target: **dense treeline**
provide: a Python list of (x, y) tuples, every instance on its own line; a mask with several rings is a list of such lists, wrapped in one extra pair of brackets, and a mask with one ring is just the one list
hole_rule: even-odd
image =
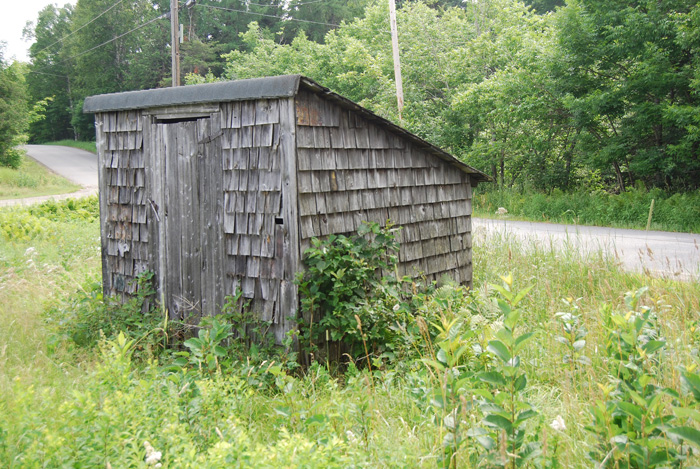
[[(587, 187), (621, 191), (638, 184), (674, 191), (694, 190), (700, 186), (700, 6), (693, 0), (630, 1), (567, 0), (566, 4), (544, 0), (527, 5), (513, 0), (441, 1), (397, 1), (400, 44), (406, 106), (401, 124), (492, 175), (499, 185), (545, 190)], [(201, 0), (182, 9), (180, 19), (183, 24), (182, 69), (189, 83), (300, 72), (386, 117), (398, 121), (387, 4), (386, 0), (257, 0)], [(26, 33), (34, 38), (31, 70), (26, 79), (33, 100), (51, 97), (44, 120), (33, 124), (31, 132), (35, 142), (64, 138), (90, 139), (93, 135), (91, 117), (81, 114), (82, 100), (92, 94), (162, 86), (170, 84), (168, 4), (151, 1), (79, 0), (75, 7), (46, 7)]]

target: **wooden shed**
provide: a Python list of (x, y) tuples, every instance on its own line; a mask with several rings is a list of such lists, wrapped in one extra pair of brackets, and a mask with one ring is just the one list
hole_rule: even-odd
[(155, 275), (159, 298), (172, 318), (219, 313), (225, 297), (239, 289), (263, 319), (271, 321), (278, 341), (294, 326), (299, 300), (293, 277), (303, 269), (301, 258), (312, 237), (354, 232), (364, 220), (385, 224), (388, 219), (400, 226), (399, 274), (439, 279), (445, 275), (465, 285), (472, 279), (471, 210), (472, 187), (489, 177), (418, 137), (303, 76), (291, 75), (173, 88), (117, 93), (86, 98), (83, 112), (95, 114), (99, 172), (104, 294), (125, 298), (134, 292), (134, 277), (150, 269)]

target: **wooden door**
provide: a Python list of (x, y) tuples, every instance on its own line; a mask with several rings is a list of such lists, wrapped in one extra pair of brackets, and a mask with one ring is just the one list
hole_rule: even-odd
[(165, 208), (162, 238), (164, 253), (161, 269), (164, 302), (172, 319), (185, 319), (220, 313), (224, 298), (223, 281), (223, 258), (224, 254), (222, 221), (223, 215), (222, 168), (220, 140), (221, 131), (217, 115), (197, 118), (161, 120), (156, 123), (156, 136), (162, 149), (163, 187)]

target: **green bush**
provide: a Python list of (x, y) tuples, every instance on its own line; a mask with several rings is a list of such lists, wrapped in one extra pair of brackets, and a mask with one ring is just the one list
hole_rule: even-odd
[(57, 335), (53, 342), (68, 341), (75, 346), (88, 349), (95, 347), (103, 337), (112, 341), (118, 334), (123, 333), (135, 341), (134, 349), (142, 356), (147, 357), (158, 355), (167, 347), (167, 321), (153, 300), (155, 292), (153, 285), (153, 272), (145, 272), (134, 280), (137, 284), (135, 294), (124, 303), (111, 298), (104, 298), (101, 283), (95, 281), (87, 283), (74, 295), (66, 301), (60, 303), (49, 310), (47, 314), (47, 320), (53, 327)]
[(370, 347), (373, 352), (385, 349), (387, 344), (393, 341), (394, 333), (391, 328), (401, 303), (395, 267), (397, 262), (398, 244), (395, 238), (396, 229), (389, 226), (382, 228), (376, 223), (364, 223), (358, 230), (358, 234), (350, 237), (342, 235), (331, 235), (322, 240), (314, 238), (304, 255), (305, 272), (298, 275), (296, 281), (299, 286), (302, 310), (305, 320), (300, 326), (302, 343), (313, 351), (316, 345), (330, 341), (347, 347), (344, 351), (356, 357), (368, 354)]
[(476, 215), (492, 216), (500, 206), (506, 208), (509, 216), (520, 217), (534, 221), (543, 221), (589, 225), (622, 227), (644, 229), (647, 223), (650, 207), (653, 199), (654, 205), (651, 228), (661, 230), (700, 233), (700, 192), (695, 192), (668, 194), (659, 189), (646, 190), (642, 188), (633, 188), (620, 194), (612, 194), (602, 191), (588, 192), (582, 191), (566, 193), (555, 189), (549, 194), (531, 191), (520, 192), (514, 189), (488, 190), (474, 197)]
[(22, 162), (22, 151), (17, 148), (7, 148), (4, 152), (0, 152), (0, 166), (9, 167), (9, 168), (18, 169)]

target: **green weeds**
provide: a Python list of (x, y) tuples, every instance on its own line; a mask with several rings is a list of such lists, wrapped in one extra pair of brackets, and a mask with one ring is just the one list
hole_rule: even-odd
[(331, 235), (325, 240), (313, 239), (311, 248), (307, 249), (304, 256), (305, 272), (298, 275), (296, 281), (299, 286), (302, 310), (304, 319), (301, 324), (301, 341), (310, 352), (317, 352), (319, 344), (331, 342), (335, 345), (343, 344), (343, 348), (334, 347), (338, 352), (335, 357), (336, 361), (343, 352), (355, 357), (369, 354), (368, 341), (373, 352), (379, 351), (391, 342), (393, 319), (401, 301), (397, 285), (401, 282), (394, 273), (397, 261), (398, 245), (395, 239), (396, 228), (381, 228), (377, 223), (365, 223), (358, 230), (356, 236)]
[[(301, 369), (287, 349), (266, 345), (266, 323), (253, 321), (240, 297), (231, 297), (224, 315), (202, 320), (176, 348), (170, 340), (181, 331), (156, 312), (151, 318), (142, 306), (150, 302), (147, 276), (134, 303), (121, 307), (104, 302), (98, 281), (83, 282), (84, 277), (99, 278), (98, 224), (59, 215), (63, 208), (36, 217), (51, 220), (54, 235), (37, 234), (0, 243), (0, 297), (3, 326), (0, 331), (0, 465), (7, 467), (59, 467), (80, 464), (93, 467), (220, 467), (228, 465), (259, 467), (697, 467), (700, 448), (700, 382), (698, 375), (699, 285), (622, 273), (614, 263), (600, 256), (588, 257), (475, 233), (475, 289), (450, 284), (424, 291), (407, 282), (385, 282), (356, 259), (346, 265), (359, 266), (372, 288), (344, 305), (341, 339), (354, 339), (354, 348), (368, 358), (348, 362), (342, 374), (317, 359)], [(372, 322), (372, 313), (382, 313), (382, 322)], [(320, 308), (313, 324), (320, 329)], [(388, 330), (376, 335), (377, 324)]]
[(576, 224), (645, 229), (647, 223), (652, 200), (654, 201), (651, 229), (669, 231), (700, 233), (700, 192), (694, 192), (669, 194), (659, 189), (646, 190), (642, 187), (634, 188), (620, 194), (612, 194), (599, 190), (592, 192), (578, 192), (564, 193), (556, 189), (548, 194), (530, 191), (521, 191), (514, 189), (497, 189), (474, 195), (475, 214), (479, 216), (493, 217), (499, 207), (506, 208), (509, 216), (531, 220)]
[(19, 165), (15, 168), (4, 167), (0, 166), (0, 200), (48, 195), (63, 194), (73, 192), (79, 190), (80, 186), (71, 182), (64, 178), (48, 170), (47, 168), (22, 154)]

